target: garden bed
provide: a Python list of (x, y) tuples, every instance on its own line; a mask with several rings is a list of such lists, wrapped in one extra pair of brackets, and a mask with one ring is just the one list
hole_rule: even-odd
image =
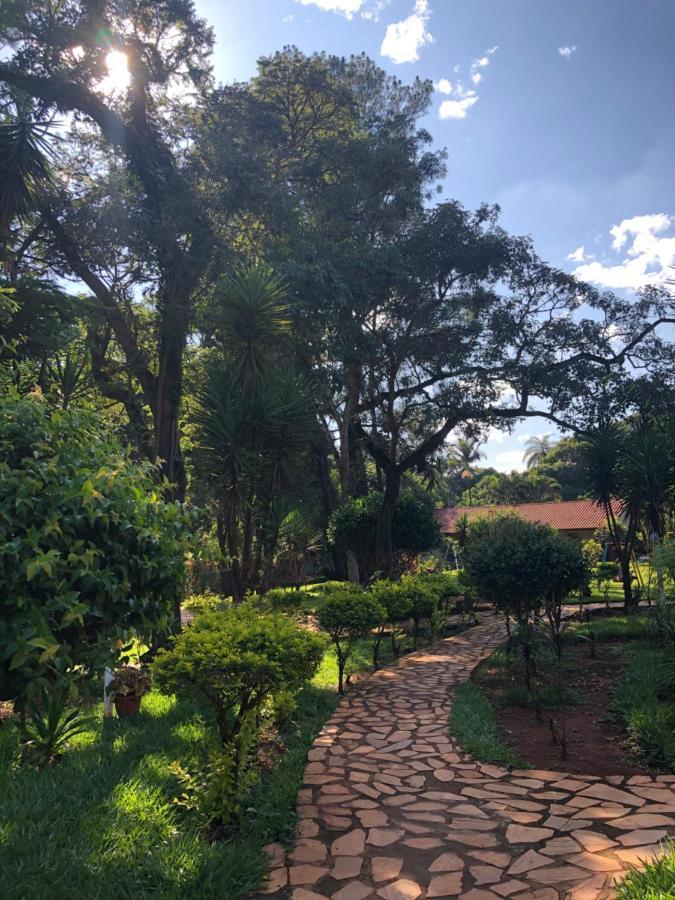
[[(535, 768), (601, 775), (632, 775), (647, 771), (672, 772), (675, 766), (675, 677), (667, 672), (668, 652), (651, 646), (647, 638), (645, 616), (601, 617), (574, 630), (565, 643), (563, 691), (563, 706), (553, 661), (545, 658), (538, 661), (539, 676), (535, 699), (524, 690), (521, 668), (503, 646), (496, 650), (473, 672), (472, 683), (487, 702), (487, 707), (473, 694), (459, 695), (458, 702), (466, 708), (458, 711), (455, 720), (476, 721), (475, 733), (490, 732), (490, 741), (483, 742), (486, 761), (502, 761), (507, 765), (512, 757)], [(567, 757), (561, 757), (560, 738), (564, 720), (567, 738)], [(464, 746), (476, 755), (472, 734), (464, 736)], [(574, 640), (580, 636), (587, 639), (591, 631), (595, 637), (595, 657), (590, 640)], [(480, 759), (482, 746), (479, 739), (477, 746)]]

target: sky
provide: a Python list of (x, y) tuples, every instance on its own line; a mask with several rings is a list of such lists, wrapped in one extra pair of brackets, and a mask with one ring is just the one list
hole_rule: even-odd
[[(485, 202), (500, 204), (503, 225), (514, 234), (530, 234), (541, 257), (593, 283), (629, 295), (640, 286), (674, 277), (675, 240), (675, 0), (219, 0), (196, 0), (197, 9), (216, 30), (215, 75), (222, 83), (254, 76), (257, 58), (291, 43), (305, 52), (324, 51), (344, 56), (365, 52), (389, 73), (407, 82), (417, 76), (434, 81), (433, 105), (423, 124), (433, 136), (435, 146), (448, 148), (448, 172), (440, 199), (457, 199), (470, 208)], [(512, 435), (492, 431), (485, 448), (485, 463), (503, 471), (523, 468), (523, 447), (530, 434), (557, 433), (544, 419), (533, 419), (517, 426)]]

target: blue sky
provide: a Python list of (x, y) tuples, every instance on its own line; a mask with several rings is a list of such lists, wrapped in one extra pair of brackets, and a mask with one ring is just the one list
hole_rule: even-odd
[[(418, 76), (431, 79), (436, 86), (432, 109), (424, 124), (449, 155), (444, 194), (472, 208), (484, 201), (500, 203), (503, 225), (516, 234), (531, 234), (539, 253), (552, 263), (621, 293), (673, 276), (675, 252), (675, 0), (292, 0), (196, 0), (198, 10), (216, 28), (216, 78), (226, 82), (253, 76), (257, 58), (291, 43), (306, 52), (323, 50), (343, 56), (364, 51), (387, 71), (406, 81)], [(543, 420), (529, 420), (510, 435), (493, 434), (486, 447), (487, 463), (505, 471), (522, 467), (522, 447), (528, 435), (554, 430)]]

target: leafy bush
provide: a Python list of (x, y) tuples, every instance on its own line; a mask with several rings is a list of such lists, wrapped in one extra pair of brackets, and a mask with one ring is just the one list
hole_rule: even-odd
[(315, 674), (325, 648), (324, 638), (303, 629), (281, 614), (259, 612), (248, 603), (223, 611), (206, 611), (196, 618), (194, 624), (175, 638), (172, 649), (160, 651), (152, 666), (153, 677), (164, 690), (183, 696), (193, 696), (212, 707), (221, 741), (224, 745), (234, 741), (248, 712), (259, 711), (264, 703), (282, 691), (298, 689)]
[(173, 648), (159, 653), (152, 666), (153, 676), (160, 687), (181, 696), (191, 696), (211, 707), (214, 715), (222, 747), (197, 773), (182, 768), (176, 770), (185, 788), (183, 802), (191, 808), (197, 808), (215, 833), (226, 833), (237, 820), (242, 799), (255, 780), (255, 754), (258, 732), (258, 721), (264, 706), (298, 691), (316, 672), (323, 656), (325, 641), (321, 635), (310, 633), (282, 614), (258, 612), (250, 602), (224, 611), (206, 611), (197, 617), (191, 627), (175, 638)]
[(58, 760), (61, 752), (72, 738), (86, 731), (89, 726), (88, 721), (79, 708), (69, 708), (70, 693), (65, 689), (57, 689), (46, 694), (39, 705), (29, 702), (25, 711), (25, 717), (21, 727), (21, 754), (23, 761), (40, 769)]
[[(366, 497), (353, 498), (333, 512), (330, 518), (327, 534), (330, 543), (349, 549), (357, 556), (362, 577), (368, 577), (375, 571), (377, 523), (383, 497), (380, 492), (371, 491)], [(433, 548), (440, 543), (440, 531), (429, 506), (413, 494), (404, 493), (397, 499), (392, 528), (392, 539), (394, 552), (417, 554)]]
[(368, 590), (373, 599), (385, 610), (385, 619), (375, 633), (373, 641), (373, 667), (377, 669), (379, 662), (379, 651), (386, 624), (390, 624), (391, 643), (394, 656), (399, 657), (405, 635), (405, 631), (400, 624), (410, 619), (411, 610), (409, 593), (401, 589), (401, 582), (383, 579), (374, 582)]
[(298, 614), (302, 608), (302, 603), (305, 598), (305, 594), (297, 588), (275, 588), (266, 592), (264, 596), (264, 600), (271, 610), (277, 612), (282, 612), (288, 614)]
[(231, 598), (216, 594), (206, 592), (199, 594), (192, 594), (185, 599), (182, 605), (189, 611), (195, 615), (206, 610), (216, 611), (225, 609), (231, 602)]
[(664, 768), (668, 771), (675, 769), (675, 707), (671, 701), (675, 693), (675, 669), (671, 653), (667, 650), (657, 650), (643, 644), (638, 644), (628, 668), (615, 694), (613, 705), (625, 722), (628, 735), (628, 743), (632, 751), (654, 766)]
[(116, 644), (135, 634), (147, 637), (153, 629), (166, 629), (182, 579), (186, 520), (178, 504), (165, 502), (153, 466), (129, 460), (102, 432), (96, 420), (79, 412), (49, 412), (38, 397), (0, 399), (0, 698), (13, 700), (20, 709), (32, 702), (43, 705), (49, 693), (66, 691), (71, 699), (98, 672), (116, 660)]
[(400, 589), (403, 595), (407, 597), (409, 608), (409, 615), (413, 623), (413, 645), (416, 650), (418, 645), (421, 621), (425, 619), (430, 620), (438, 606), (438, 595), (436, 590), (423, 579), (418, 576), (404, 576), (400, 583)]
[(359, 594), (352, 591), (346, 591), (342, 593), (337, 593), (328, 598), (318, 613), (319, 626), (329, 635), (335, 646), (338, 665), (338, 691), (342, 694), (344, 687), (344, 671), (355, 641), (386, 621), (386, 611), (376, 599), (364, 592)]

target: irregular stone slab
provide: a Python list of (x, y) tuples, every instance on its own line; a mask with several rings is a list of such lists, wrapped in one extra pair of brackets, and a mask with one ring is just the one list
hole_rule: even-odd
[(371, 894), (371, 888), (360, 882), (356, 881), (331, 894), (331, 900), (362, 900)]
[(560, 865), (547, 868), (539, 868), (533, 871), (528, 875), (529, 879), (543, 884), (557, 884), (561, 882), (585, 878), (587, 875), (587, 870), (573, 865)]
[(532, 827), (514, 824), (510, 824), (507, 828), (506, 834), (506, 838), (509, 844), (524, 843), (534, 843), (543, 840), (552, 836), (554, 832), (551, 828), (543, 827)]
[(426, 897), (450, 897), (458, 895), (462, 888), (462, 876), (460, 872), (454, 872), (444, 875), (437, 875), (432, 878), (427, 889)]
[(360, 856), (341, 856), (336, 859), (334, 867), (330, 873), (331, 877), (337, 880), (344, 880), (350, 878), (355, 878), (360, 874), (364, 859)]
[(331, 856), (356, 856), (363, 853), (365, 844), (365, 831), (361, 829), (357, 829), (348, 832), (335, 840), (331, 846)]
[(329, 872), (328, 868), (303, 864), (299, 865), (291, 866), (289, 870), (289, 880), (291, 885), (300, 885), (313, 884)]
[(371, 859), (373, 881), (377, 882), (390, 880), (397, 877), (401, 870), (403, 861), (399, 858), (393, 857), (386, 857), (376, 856)]
[(382, 847), (387, 846), (399, 840), (404, 834), (403, 830), (397, 829), (371, 828), (368, 832), (367, 842), (375, 846)]
[(475, 880), (476, 885), (493, 884), (501, 880), (502, 872), (502, 868), (486, 865), (475, 865), (470, 867), (469, 871)]
[(378, 890), (378, 895), (386, 900), (414, 900), (421, 895), (422, 891), (419, 885), (414, 881), (407, 879), (401, 879), (385, 887)]
[(573, 833), (575, 840), (586, 850), (592, 852), (597, 852), (605, 850), (616, 845), (616, 841), (612, 840), (605, 835), (591, 830), (580, 830)]
[(536, 868), (551, 865), (551, 858), (543, 855), (535, 850), (528, 850), (513, 863), (508, 870), (509, 875), (517, 875), (522, 873), (526, 873)]

